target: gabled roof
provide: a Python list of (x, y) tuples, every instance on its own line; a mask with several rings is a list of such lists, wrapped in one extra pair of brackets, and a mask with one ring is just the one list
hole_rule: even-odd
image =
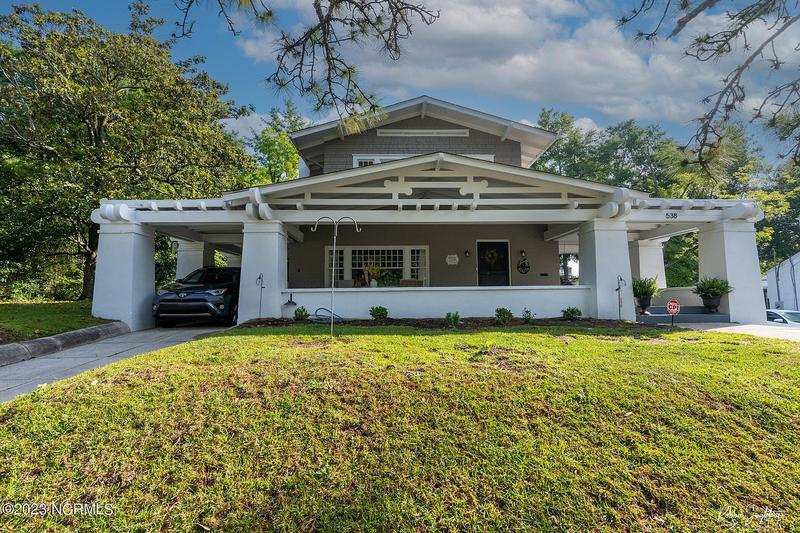
[[(345, 182), (359, 181), (390, 174), (399, 176), (404, 175), (413, 175), (420, 170), (432, 165), (437, 168), (447, 169), (448, 165), (457, 166), (459, 171), (468, 170), (470, 175), (478, 176), (489, 175), (502, 175), (507, 177), (521, 179), (523, 183), (545, 183), (550, 185), (567, 187), (597, 194), (610, 195), (623, 191), (622, 188), (582, 179), (554, 174), (511, 165), (487, 161), (466, 156), (442, 152), (437, 152), (369, 166), (349, 169), (331, 173), (230, 192), (223, 194), (223, 200), (233, 206), (249, 203), (255, 188), (264, 197), (279, 193), (283, 196), (289, 192), (302, 193), (304, 189), (310, 189), (323, 184), (334, 185)], [(630, 197), (644, 199), (650, 197), (647, 192), (626, 190)]]
[[(436, 118), (495, 135), (505, 139), (510, 139), (521, 143), (522, 161), (523, 166), (528, 167), (556, 140), (557, 135), (553, 132), (538, 127), (507, 119), (424, 95), (412, 99), (396, 103), (383, 108), (386, 118), (373, 127), (377, 127), (418, 116)], [(345, 136), (338, 120), (313, 126), (291, 133), (290, 137), (301, 154), (318, 145)]]

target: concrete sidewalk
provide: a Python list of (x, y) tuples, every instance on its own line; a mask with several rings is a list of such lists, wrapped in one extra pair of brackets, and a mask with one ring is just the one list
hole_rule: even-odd
[(188, 341), (199, 335), (225, 330), (221, 327), (183, 327), (177, 328), (143, 330), (114, 337), (36, 358), (0, 367), (0, 402), (5, 402), (21, 394), (35, 390), (41, 384), (50, 383), (139, 354), (171, 346)]
[(788, 327), (766, 324), (760, 324), (744, 325), (725, 323), (683, 323), (678, 326), (692, 329), (706, 331), (728, 333), (748, 334), (760, 337), (783, 339), (793, 341), (800, 341), (800, 328)]

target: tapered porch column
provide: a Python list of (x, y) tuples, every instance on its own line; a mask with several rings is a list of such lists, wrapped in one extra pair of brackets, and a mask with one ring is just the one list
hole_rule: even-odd
[(655, 240), (640, 240), (629, 243), (629, 251), (631, 262), (631, 275), (635, 278), (654, 278), (659, 287), (663, 288), (667, 287), (666, 280), (663, 250), (663, 242)]
[[(239, 306), (239, 323), (258, 318), (281, 317), (282, 297), (281, 291), (287, 289), (287, 235), (281, 222), (275, 221), (244, 223), (243, 234)], [(263, 291), (258, 283), (260, 275), (263, 280)]]
[(211, 243), (188, 241), (180, 239), (173, 239), (178, 245), (177, 251), (176, 272), (176, 278), (180, 279), (198, 269), (209, 266), (214, 266), (215, 250)]
[[(631, 283), (631, 265), (629, 254), (626, 223), (622, 221), (602, 220), (594, 220), (583, 224), (579, 231), (579, 272), (580, 284), (593, 287), (589, 310), (584, 310), (590, 316), (603, 319), (614, 319), (635, 320), (635, 311)], [(617, 289), (619, 275), (624, 281), (625, 285), (621, 290), (621, 306)]]
[(714, 277), (726, 279), (734, 288), (733, 292), (721, 300), (720, 311), (729, 314), (731, 321), (743, 323), (762, 323), (766, 321), (765, 308), (755, 236), (755, 228), (753, 223), (744, 221), (722, 221), (708, 224), (700, 229), (698, 238), (699, 250), (699, 278)]
[(115, 222), (100, 225), (98, 250), (92, 310), (93, 315), (102, 318), (121, 321), (128, 325), (131, 330), (145, 329), (153, 326), (152, 311), (152, 301), (155, 289), (154, 246), (154, 234), (151, 228), (142, 224), (130, 222)]

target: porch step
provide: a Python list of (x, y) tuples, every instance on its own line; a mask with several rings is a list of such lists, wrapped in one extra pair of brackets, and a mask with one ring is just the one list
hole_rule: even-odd
[[(702, 306), (681, 306), (680, 314), (705, 314), (705, 308)], [(650, 306), (647, 310), (652, 314), (668, 314), (666, 306)]]
[[(730, 315), (722, 313), (704, 314), (706, 313), (684, 313), (683, 310), (675, 317), (674, 323), (707, 323), (730, 322)], [(637, 322), (648, 324), (670, 324), (672, 321), (670, 315), (665, 313), (653, 313), (649, 315), (643, 315), (637, 314)]]

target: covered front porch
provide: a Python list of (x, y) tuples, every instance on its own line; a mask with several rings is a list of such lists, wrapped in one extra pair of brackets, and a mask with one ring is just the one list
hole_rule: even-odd
[[(723, 303), (723, 310), (736, 322), (763, 322), (764, 316), (754, 235), (759, 209), (751, 202), (736, 200), (683, 200), (651, 198), (645, 193), (448, 154), (429, 155), (230, 193), (216, 199), (177, 201), (105, 201), (92, 217), (101, 225), (94, 312), (98, 316), (123, 320), (134, 329), (150, 326), (150, 300), (153, 289), (153, 236), (156, 231), (173, 237), (177, 242), (178, 276), (208, 264), (212, 249), (227, 253), (229, 265), (240, 264), (239, 322), (261, 317), (290, 317), (298, 304), (310, 310), (329, 306), (331, 282), (337, 287), (336, 313), (345, 318), (367, 318), (370, 306), (386, 306), (391, 316), (402, 318), (431, 318), (457, 311), (463, 316), (491, 316), (499, 306), (520, 314), (525, 307), (542, 318), (559, 316), (565, 307), (577, 307), (588, 317), (635, 320), (632, 277), (654, 277), (664, 286), (663, 242), (674, 235), (699, 231), (700, 275), (726, 278), (736, 289)], [(560, 255), (566, 253), (578, 254), (580, 275), (577, 284), (561, 284)], [(333, 220), (343, 219), (337, 237), (337, 251), (333, 253)], [(358, 222), (361, 232), (357, 232), (350, 218)]]

